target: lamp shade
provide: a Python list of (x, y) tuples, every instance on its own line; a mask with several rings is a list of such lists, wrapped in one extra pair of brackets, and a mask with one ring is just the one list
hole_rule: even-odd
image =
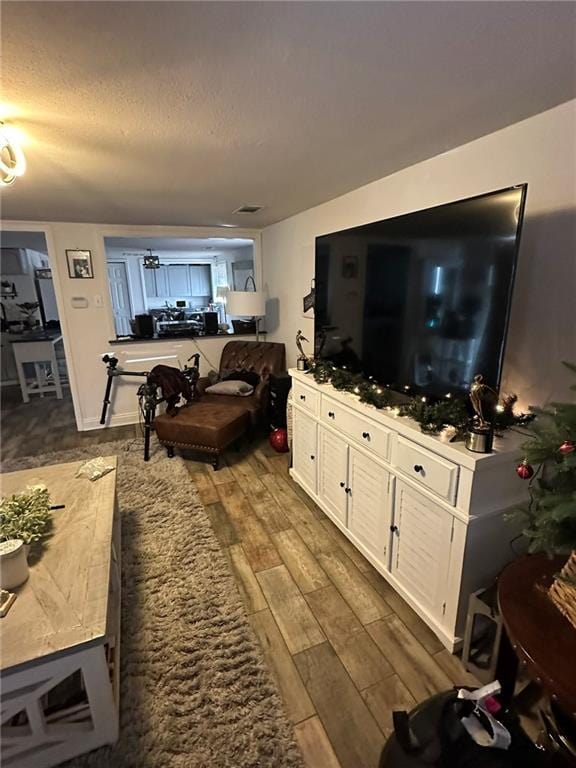
[(229, 291), (227, 294), (227, 310), (230, 315), (241, 317), (261, 317), (265, 316), (265, 294), (261, 291)]
[(229, 292), (229, 287), (226, 285), (222, 286), (216, 286), (216, 292), (215, 301), (222, 304), (226, 303)]

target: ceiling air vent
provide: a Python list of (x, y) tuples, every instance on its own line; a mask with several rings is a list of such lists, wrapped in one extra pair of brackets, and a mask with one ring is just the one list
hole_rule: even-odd
[(264, 206), (246, 204), (241, 206), (237, 209), (233, 211), (233, 214), (254, 214), (262, 210)]

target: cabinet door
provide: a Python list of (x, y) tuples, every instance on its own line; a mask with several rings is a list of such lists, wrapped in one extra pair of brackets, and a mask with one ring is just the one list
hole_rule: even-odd
[(144, 281), (146, 296), (148, 298), (155, 298), (157, 295), (155, 274), (157, 270), (149, 269), (143, 269)]
[(210, 265), (189, 265), (189, 273), (191, 285), (191, 295), (201, 297), (212, 295), (212, 291), (210, 269)]
[(347, 512), (348, 447), (345, 441), (326, 429), (319, 427), (319, 455), (318, 478), (318, 494), (331, 513), (345, 525), (347, 525)]
[(168, 275), (169, 295), (172, 297), (186, 297), (191, 295), (190, 291), (189, 270), (188, 265), (184, 264), (185, 265), (168, 265)]
[(379, 464), (351, 446), (349, 452), (348, 486), (350, 490), (348, 496), (348, 529), (385, 566), (390, 524), (389, 491), (390, 485), (390, 473)]
[(453, 519), (450, 513), (401, 481), (397, 480), (394, 507), (392, 541), (392, 555), (391, 572), (402, 586), (425, 608), (433, 615), (441, 621), (445, 608), (447, 579), (450, 555)]
[(167, 265), (161, 265), (158, 269), (154, 270), (156, 287), (156, 297), (166, 298), (170, 296), (169, 292), (168, 269)]
[(293, 468), (299, 479), (306, 487), (306, 489), (315, 494), (317, 490), (317, 425), (314, 420), (298, 409), (294, 409), (293, 438)]

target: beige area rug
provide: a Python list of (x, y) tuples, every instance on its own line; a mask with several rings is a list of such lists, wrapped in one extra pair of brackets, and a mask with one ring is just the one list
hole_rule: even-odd
[(3, 465), (3, 472), (103, 455), (119, 455), (117, 487), (122, 520), (122, 591), (121, 704), (121, 736), (116, 745), (97, 750), (66, 764), (71, 768), (228, 768), (301, 768), (303, 763), (277, 689), (263, 660), (262, 651), (246, 617), (233, 577), (182, 459), (168, 459), (157, 445), (148, 464), (143, 463), (140, 441), (122, 441), (16, 460)]

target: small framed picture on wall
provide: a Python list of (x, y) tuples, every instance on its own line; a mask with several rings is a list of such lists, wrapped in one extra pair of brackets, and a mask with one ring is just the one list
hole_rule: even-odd
[(75, 279), (89, 279), (94, 277), (92, 264), (91, 251), (87, 250), (66, 250), (69, 277)]

